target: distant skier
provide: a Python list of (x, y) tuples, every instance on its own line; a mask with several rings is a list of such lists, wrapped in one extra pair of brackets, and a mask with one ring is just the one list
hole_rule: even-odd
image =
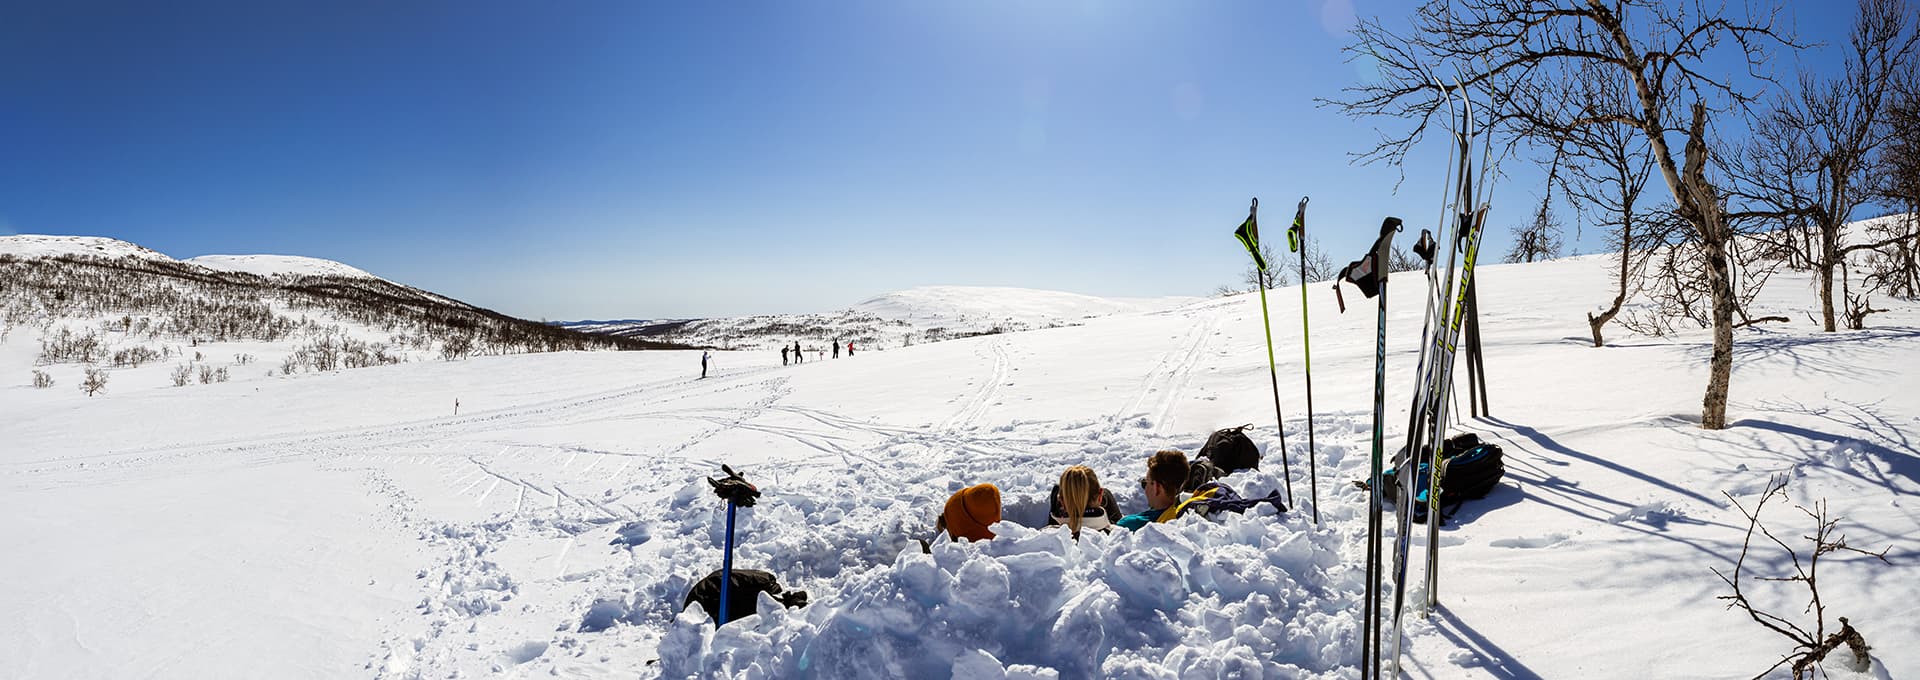
[(840, 357), (840, 345), (837, 338), (832, 341), (832, 358), (836, 359)]
[(847, 353), (850, 358), (854, 353), (854, 344), (852, 341), (848, 341), (847, 346)]
[(783, 344), (781, 348), (781, 353), (783, 366), (789, 365), (789, 348)]
[(710, 359), (710, 352), (703, 350), (703, 354), (701, 358), (701, 373), (700, 378), (703, 379), (707, 376)]
[(792, 347), (792, 352), (796, 363), (800, 363), (803, 362), (803, 353), (801, 345), (797, 340)]

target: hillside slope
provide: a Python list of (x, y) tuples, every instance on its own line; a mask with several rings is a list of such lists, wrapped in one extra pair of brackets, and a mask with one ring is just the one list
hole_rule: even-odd
[(382, 279), (338, 262), (293, 256), (216, 256), (180, 261), (134, 244), (96, 237), (0, 236), (0, 336), (11, 340), (0, 353), (0, 381), (77, 386), (94, 370), (108, 381), (152, 387), (223, 381), (258, 370), (282, 375), (476, 355), (601, 348), (661, 348), (675, 345), (585, 334), (507, 316), (429, 292)]
[[(101, 399), (0, 386), (0, 543), (19, 548), (0, 554), (0, 676), (537, 677), (1354, 677), (1366, 506), (1362, 492), (1372, 427), (1374, 315), (1367, 308), (1338, 313), (1325, 289), (1311, 290), (1316, 450), (1308, 451), (1298, 324), (1275, 325), (1291, 481), (1280, 461), (1258, 297), (1241, 296), (1087, 320), (1080, 326), (1009, 332), (784, 367), (768, 352), (717, 352), (708, 377), (699, 379), (699, 352), (569, 352), (416, 363), (170, 393), (162, 388)], [(1460, 424), (1507, 449), (1507, 479), (1441, 530), (1439, 611), (1409, 617), (1409, 676), (1439, 678), (1753, 677), (1791, 646), (1718, 600), (1747, 526), (1728, 498), (1750, 506), (1771, 478), (1785, 477), (1793, 503), (1825, 502), (1854, 546), (1887, 551), (1891, 564), (1837, 553), (1822, 559), (1820, 588), (1829, 616), (1848, 616), (1895, 678), (1920, 673), (1899, 643), (1920, 638), (1912, 607), (1920, 545), (1920, 448), (1920, 305), (1893, 300), (1868, 331), (1819, 334), (1802, 321), (1813, 303), (1806, 274), (1776, 274), (1754, 310), (1796, 320), (1740, 330), (1728, 430), (1696, 427), (1710, 338), (1697, 330), (1657, 339), (1614, 331), (1615, 345), (1590, 348), (1583, 314), (1610, 299), (1601, 258), (1483, 268), (1480, 280), (1492, 416)], [(1248, 496), (1291, 489), (1293, 509), (1072, 538), (1045, 528), (1047, 490), (1067, 464), (1091, 465), (1127, 512), (1140, 509), (1143, 462), (1156, 449), (1196, 450), (1213, 428), (1249, 423), (1266, 461), (1227, 480)], [(768, 569), (812, 595), (811, 607), (750, 618), (716, 632), (702, 613), (679, 608), (689, 582), (720, 565), (725, 511), (704, 480), (724, 462), (744, 471), (766, 495), (737, 516), (735, 566)], [(1395, 446), (1405, 421), (1422, 314), (1417, 275), (1390, 283), (1387, 438)], [(1006, 519), (988, 543), (916, 545), (952, 490), (985, 481), (1003, 489)], [(1804, 622), (1796, 583), (1749, 584), (1757, 605)], [(1766, 520), (1787, 542), (1807, 531), (1804, 516), (1776, 502)], [(1756, 545), (1746, 567), (1774, 576), (1790, 565), (1783, 552)], [(1298, 290), (1270, 296), (1275, 319), (1299, 319)]]

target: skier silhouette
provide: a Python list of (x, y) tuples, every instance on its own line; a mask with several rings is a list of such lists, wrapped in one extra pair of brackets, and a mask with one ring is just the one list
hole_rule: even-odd
[(710, 358), (710, 352), (704, 351), (701, 360), (701, 373), (700, 378), (704, 379), (707, 375)]
[(789, 348), (784, 345), (781, 348), (781, 353), (783, 366), (789, 365)]

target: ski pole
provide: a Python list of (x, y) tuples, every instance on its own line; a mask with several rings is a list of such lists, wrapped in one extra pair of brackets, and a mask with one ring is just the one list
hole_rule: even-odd
[(1267, 275), (1268, 267), (1264, 257), (1259, 252), (1257, 225), (1257, 208), (1258, 202), (1257, 197), (1252, 199), (1248, 217), (1234, 233), (1254, 259), (1258, 272), (1258, 286), (1269, 360), (1270, 376), (1276, 415), (1276, 426), (1278, 431), (1287, 493), (1287, 503), (1291, 506), (1295, 504), (1291, 483), (1291, 469), (1284, 434), (1284, 421), (1281, 409), (1277, 384), (1277, 363), (1274, 354), (1270, 319), (1265, 291), (1268, 283)]
[(1377, 297), (1374, 409), (1373, 429), (1369, 484), (1369, 519), (1366, 564), (1367, 589), (1363, 611), (1361, 675), (1363, 679), (1377, 678), (1382, 670), (1379, 657), (1381, 601), (1380, 582), (1382, 557), (1379, 550), (1382, 528), (1380, 504), (1384, 450), (1384, 413), (1387, 270), (1385, 262), (1390, 251), (1392, 235), (1401, 229), (1402, 221), (1394, 216), (1383, 220), (1379, 236), (1367, 254), (1343, 268), (1335, 277), (1334, 288), (1337, 295), (1342, 281), (1353, 283), (1367, 297)]
[(730, 499), (727, 504), (727, 522), (724, 547), (723, 568), (723, 575), (718, 612), (717, 626), (723, 626), (729, 619), (730, 586), (732, 570), (733, 546), (736, 512), (736, 504)]
[(728, 475), (721, 479), (707, 478), (716, 495), (727, 502), (727, 521), (724, 544), (722, 577), (716, 627), (722, 626), (729, 621), (729, 606), (736, 510), (737, 506), (752, 507), (761, 493), (755, 486), (745, 480), (742, 475), (723, 464), (721, 469)]
[(1310, 330), (1308, 316), (1307, 273), (1307, 254), (1304, 234), (1305, 222), (1305, 210), (1310, 197), (1303, 196), (1298, 205), (1293, 224), (1288, 231), (1289, 247), (1300, 254), (1300, 286), (1302, 295), (1303, 355), (1306, 389), (1307, 411), (1307, 431), (1309, 442), (1310, 491), (1313, 502), (1313, 519), (1316, 525), (1320, 522), (1318, 508), (1317, 473), (1312, 382), (1311, 377)]

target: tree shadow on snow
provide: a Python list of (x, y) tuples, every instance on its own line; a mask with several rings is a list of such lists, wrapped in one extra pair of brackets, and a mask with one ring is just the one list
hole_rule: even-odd
[(1517, 424), (1492, 416), (1484, 416), (1480, 420), (1509, 430), (1530, 440), (1535, 444), (1549, 451), (1608, 469), (1615, 472), (1650, 484), (1672, 493), (1715, 505), (1720, 502), (1696, 492), (1609, 460), (1569, 448), (1533, 427)]
[(1434, 609), (1438, 615), (1434, 622), (1435, 629), (1456, 646), (1470, 651), (1478, 657), (1476, 667), (1486, 671), (1490, 677), (1506, 680), (1537, 680), (1541, 678), (1539, 674), (1513, 658), (1512, 654), (1492, 642), (1445, 607), (1441, 606)]
[[(1716, 548), (1668, 531), (1673, 525), (1732, 526), (1640, 506), (1591, 491), (1541, 468), (1535, 461), (1563, 465), (1567, 463), (1543, 457), (1531, 458), (1516, 453), (1540, 454), (1534, 447), (1559, 455), (1593, 464), (1658, 487), (1672, 493), (1701, 501), (1716, 507), (1720, 504), (1700, 494), (1646, 474), (1568, 447), (1534, 428), (1491, 417), (1480, 419), (1525, 437), (1525, 441), (1497, 434), (1511, 449), (1506, 457), (1507, 469), (1506, 479), (1485, 499), (1465, 503), (1453, 520), (1460, 524), (1470, 523), (1491, 510), (1524, 502), (1560, 511), (1585, 520), (1673, 542), (1707, 555), (1717, 555)], [(1489, 500), (1495, 501), (1482, 509), (1474, 506)]]
[[(1894, 425), (1878, 412), (1875, 404), (1857, 404), (1841, 400), (1835, 400), (1847, 408), (1815, 407), (1789, 400), (1763, 403), (1766, 410), (1818, 418), (1852, 430), (1862, 436), (1848, 436), (1770, 420), (1747, 418), (1730, 423), (1730, 428), (1748, 428), (1773, 432), (1799, 438), (1813, 445), (1803, 447), (1808, 458), (1816, 458), (1823, 452), (1842, 447), (1851, 447), (1870, 454), (1884, 463), (1887, 469), (1883, 472), (1873, 465), (1865, 472), (1854, 466), (1828, 466), (1829, 468), (1880, 486), (1897, 495), (1917, 495), (1913, 488), (1920, 487), (1920, 453), (1904, 430)], [(1905, 484), (1900, 483), (1895, 476), (1905, 478)]]
[[(1902, 361), (1900, 347), (1888, 346), (1920, 338), (1920, 327), (1887, 327), (1831, 333), (1792, 333), (1757, 327), (1747, 328), (1749, 336), (1735, 339), (1733, 348), (1735, 369), (1761, 362), (1780, 362), (1790, 366), (1796, 375), (1844, 376), (1854, 378), (1869, 378), (1880, 373), (1872, 367), (1887, 365), (1891, 361)], [(1708, 342), (1689, 346), (1685, 355), (1690, 365), (1704, 364), (1712, 355), (1712, 344)]]

